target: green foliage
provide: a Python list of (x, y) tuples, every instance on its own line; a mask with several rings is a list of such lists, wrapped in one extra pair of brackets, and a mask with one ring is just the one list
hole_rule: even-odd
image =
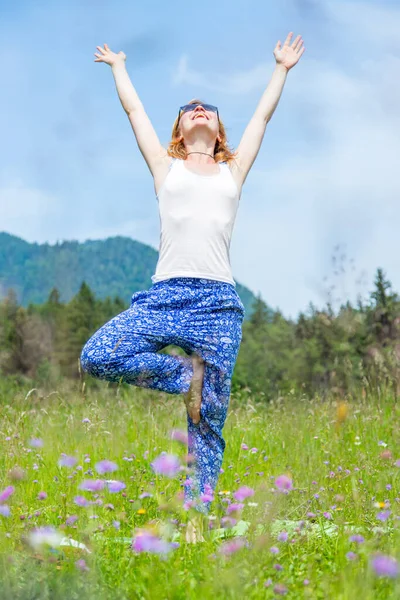
[[(400, 301), (380, 268), (375, 279), (375, 287), (366, 306), (359, 302), (356, 308), (347, 303), (335, 314), (329, 304), (325, 310), (318, 310), (312, 305), (294, 321), (286, 318), (278, 311), (272, 311), (259, 296), (254, 299), (249, 318), (243, 322), (243, 337), (232, 381), (232, 391), (251, 390), (260, 399), (266, 400), (296, 390), (309, 394), (332, 391), (341, 396), (359, 390), (375, 389), (379, 385), (390, 386), (396, 394), (400, 391), (400, 346), (398, 342), (400, 330)], [(52, 288), (46, 301), (41, 304), (31, 304), (26, 308), (18, 304), (15, 293), (10, 291), (0, 306), (0, 370), (5, 374), (17, 373), (42, 380), (47, 376), (51, 382), (63, 375), (74, 378), (79, 378), (79, 358), (83, 345), (96, 330), (115, 315), (128, 307), (120, 296), (98, 298), (87, 282), (83, 282), (76, 295), (64, 304), (57, 288)], [(160, 352), (184, 354), (182, 349), (169, 345)], [(92, 379), (89, 385), (97, 385)]]

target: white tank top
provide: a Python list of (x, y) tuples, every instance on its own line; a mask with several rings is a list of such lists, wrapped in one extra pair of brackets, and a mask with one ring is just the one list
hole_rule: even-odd
[(159, 208), (161, 230), (158, 261), (155, 273), (151, 278), (153, 283), (173, 277), (194, 277), (218, 280), (236, 285), (232, 275), (229, 252), (232, 233), (240, 197), (237, 186), (227, 163), (219, 163), (220, 172), (212, 175), (199, 175), (188, 170), (183, 160), (173, 159), (168, 174), (157, 196)]

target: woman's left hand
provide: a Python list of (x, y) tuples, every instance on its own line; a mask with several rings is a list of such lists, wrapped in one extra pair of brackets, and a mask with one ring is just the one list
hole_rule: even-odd
[(300, 34), (298, 35), (291, 45), (289, 45), (293, 35), (293, 32), (290, 32), (287, 37), (282, 48), (280, 40), (278, 41), (273, 53), (276, 59), (277, 64), (285, 66), (288, 70), (292, 68), (297, 63), (304, 52), (306, 47), (303, 46), (303, 41)]

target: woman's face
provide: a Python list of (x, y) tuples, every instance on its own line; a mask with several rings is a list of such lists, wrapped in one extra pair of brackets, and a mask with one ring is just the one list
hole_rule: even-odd
[(217, 139), (219, 132), (219, 123), (217, 113), (212, 111), (206, 111), (202, 105), (194, 105), (194, 109), (190, 111), (181, 113), (179, 124), (179, 129), (185, 140), (192, 141), (198, 137), (213, 139)]

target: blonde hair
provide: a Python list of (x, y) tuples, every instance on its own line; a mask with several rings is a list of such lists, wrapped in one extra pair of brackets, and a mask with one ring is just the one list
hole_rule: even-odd
[[(221, 141), (216, 140), (214, 151), (214, 158), (216, 162), (225, 162), (229, 163), (234, 160), (236, 156), (236, 152), (229, 148), (225, 128), (221, 120), (219, 120), (219, 134)], [(179, 133), (178, 116), (173, 124), (172, 133), (172, 138), (167, 150), (168, 155), (175, 158), (186, 160), (187, 156), (187, 151), (185, 147), (184, 142)], [(187, 103), (190, 104), (203, 103), (200, 99), (194, 99)]]

